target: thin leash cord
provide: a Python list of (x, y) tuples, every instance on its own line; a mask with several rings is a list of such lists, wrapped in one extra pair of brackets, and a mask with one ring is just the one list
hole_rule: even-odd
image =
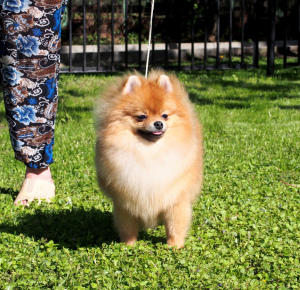
[(149, 35), (148, 43), (147, 54), (146, 63), (145, 78), (147, 78), (148, 74), (148, 67), (149, 63), (150, 49), (151, 42), (152, 28), (153, 15), (154, 9), (154, 0), (152, 0), (151, 5), (151, 16), (150, 20)]

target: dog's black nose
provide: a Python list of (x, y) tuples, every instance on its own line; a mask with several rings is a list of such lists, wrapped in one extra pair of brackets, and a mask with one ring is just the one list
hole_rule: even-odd
[(159, 130), (161, 130), (163, 127), (163, 123), (160, 121), (156, 121), (154, 124), (155, 128)]

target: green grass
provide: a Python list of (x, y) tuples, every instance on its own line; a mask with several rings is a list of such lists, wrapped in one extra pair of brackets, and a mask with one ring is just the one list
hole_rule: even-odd
[(96, 182), (94, 164), (94, 125), (92, 112), (95, 99), (100, 95), (106, 82), (114, 80), (115, 75), (80, 76), (62, 75), (60, 83), (60, 100), (56, 125), (55, 162), (51, 167), (57, 187), (57, 194), (53, 204), (32, 205), (28, 208), (14, 207), (12, 203), (21, 185), (25, 166), (13, 159), (4, 113), (3, 98), (0, 99), (0, 213), (0, 289), (7, 289), (238, 289), (300, 289), (300, 203), (299, 188), (285, 185), (281, 180), (294, 184), (300, 184), (299, 172), (300, 88), (299, 68), (283, 69), (278, 67), (273, 77), (266, 77), (265, 70), (181, 72), (177, 75), (185, 85), (196, 107), (205, 131), (205, 182), (203, 191), (194, 207), (193, 221), (184, 249), (178, 251), (166, 246), (164, 227), (142, 232), (136, 246), (128, 247), (120, 243), (112, 224), (112, 203), (100, 193)]

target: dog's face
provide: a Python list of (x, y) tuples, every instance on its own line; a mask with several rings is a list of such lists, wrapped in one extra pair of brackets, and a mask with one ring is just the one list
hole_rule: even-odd
[(156, 141), (162, 137), (166, 131), (167, 129), (167, 124), (166, 122), (168, 118), (168, 114), (162, 114), (162, 116), (158, 116), (153, 119), (153, 118), (147, 116), (147, 114), (141, 114), (136, 117), (137, 121), (143, 123), (137, 131), (138, 134), (149, 141)]
[(173, 88), (170, 80), (168, 76), (162, 75), (155, 81), (140, 80), (138, 76), (130, 76), (125, 84), (122, 92), (125, 96), (124, 108), (124, 112), (126, 116), (126, 119), (133, 131), (133, 133), (138, 135), (144, 139), (151, 142), (155, 142), (162, 138), (172, 123), (176, 118), (176, 102), (172, 95)]

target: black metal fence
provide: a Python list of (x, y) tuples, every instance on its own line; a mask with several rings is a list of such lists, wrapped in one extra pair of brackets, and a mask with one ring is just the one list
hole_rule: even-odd
[[(267, 57), (267, 74), (271, 75), (274, 71), (274, 63), (276, 58), (281, 58), (284, 66), (300, 66), (300, 51), (298, 43), (300, 38), (300, 0), (161, 0), (155, 0), (151, 50), (150, 59), (150, 67), (161, 67), (165, 69), (180, 70), (188, 70), (246, 68), (259, 68), (261, 57)], [(65, 16), (63, 20), (61, 57), (62, 64), (61, 73), (79, 73), (121, 71), (133, 68), (141, 71), (145, 69), (150, 17), (151, 0), (69, 0)]]

